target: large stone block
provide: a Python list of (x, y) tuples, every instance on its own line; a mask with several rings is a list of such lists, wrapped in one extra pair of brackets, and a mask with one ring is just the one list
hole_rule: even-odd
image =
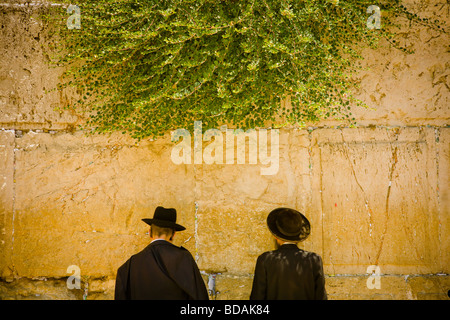
[(82, 300), (83, 291), (75, 289), (70, 291), (67, 287), (66, 281), (62, 279), (37, 279), (33, 280), (27, 279), (19, 279), (9, 283), (0, 283), (0, 296), (1, 300)]
[[(395, 40), (401, 45), (406, 47), (415, 53), (407, 54), (396, 48), (388, 41), (381, 40), (377, 49), (364, 49), (362, 53), (361, 71), (354, 77), (360, 88), (355, 89), (356, 97), (368, 104), (369, 108), (353, 108), (352, 112), (360, 125), (387, 125), (416, 126), (431, 125), (444, 126), (449, 123), (449, 116), (450, 92), (448, 88), (450, 54), (447, 47), (450, 39), (448, 33), (439, 30), (435, 27), (427, 27), (419, 23), (412, 23), (405, 17), (398, 20), (401, 26), (396, 32)], [(430, 22), (439, 19), (442, 28), (450, 22), (448, 6), (444, 1), (422, 1), (410, 0), (401, 2), (412, 12), (416, 12), (421, 19), (428, 18)], [(383, 16), (381, 23), (383, 29)]]
[(344, 275), (342, 276), (326, 277), (326, 287), (329, 299), (334, 300), (450, 300), (447, 293), (449, 286), (450, 277), (445, 275), (407, 275), (403, 276), (397, 275), (381, 275), (379, 279), (379, 287), (368, 286), (369, 276), (355, 275)]
[(440, 247), (436, 185), (437, 181), (436, 172), (435, 134), (434, 129), (421, 128), (385, 129), (368, 129), (320, 130), (314, 131), (313, 154), (315, 185), (320, 185), (320, 200), (318, 204), (323, 214), (323, 237), (324, 257), (327, 273), (361, 273), (369, 265), (380, 265), (383, 273), (433, 273), (439, 271)]
[(408, 285), (408, 296), (410, 299), (425, 300), (450, 300), (448, 293), (450, 286), (450, 276), (446, 275), (411, 275), (413, 276), (405, 277)]
[[(29, 133), (17, 140), (16, 163), (16, 208), (14, 254), (14, 264), (19, 276), (65, 276), (68, 265), (79, 265), (83, 274), (94, 276), (113, 275), (121, 263), (149, 243), (148, 226), (140, 219), (153, 216), (154, 209), (159, 205), (176, 208), (178, 212), (178, 221), (187, 227), (187, 231), (180, 233), (175, 237), (177, 244), (182, 244), (194, 235), (193, 179), (188, 167), (176, 166), (171, 161), (159, 161), (159, 159), (170, 159), (167, 141), (162, 140), (154, 143), (141, 143), (138, 148), (133, 142), (119, 135), (108, 137), (95, 136), (87, 138), (81, 131), (74, 134), (61, 134)], [(185, 244), (188, 249), (192, 248), (193, 241)]]
[(436, 144), (438, 155), (437, 161), (438, 171), (438, 181), (437, 192), (439, 207), (438, 206), (439, 218), (439, 231), (440, 253), (440, 273), (450, 274), (450, 209), (449, 211), (450, 203), (450, 187), (449, 183), (450, 179), (450, 128), (445, 128), (435, 129), (439, 143)]
[(204, 270), (209, 273), (253, 273), (257, 257), (265, 251), (273, 249), (273, 241), (269, 231), (267, 229), (265, 222), (267, 215), (267, 209), (244, 206), (238, 206), (212, 201), (202, 201), (198, 203), (198, 210), (196, 218), (198, 225), (198, 262), (200, 269)]
[(253, 277), (249, 276), (239, 275), (220, 275), (220, 274), (216, 276), (216, 289), (218, 292), (216, 297), (210, 295), (210, 299), (225, 300), (248, 300), (250, 296), (253, 281)]
[(11, 277), (13, 273), (13, 265), (11, 259), (14, 236), (14, 229), (13, 225), (14, 215), (14, 137), (14, 131), (6, 131), (2, 130), (0, 133), (0, 277), (7, 278)]
[(407, 292), (407, 284), (406, 284), (403, 276), (381, 276), (379, 280), (379, 287), (368, 286), (367, 282), (370, 281), (369, 276), (355, 276), (350, 275), (346, 276), (334, 276), (326, 278), (326, 287), (328, 296), (330, 300), (403, 300), (408, 299)]
[[(0, 63), (0, 126), (5, 128), (26, 129), (46, 129), (50, 130), (70, 128), (81, 122), (81, 117), (73, 112), (63, 108), (75, 102), (75, 96), (73, 88), (59, 91), (55, 90), (59, 81), (59, 77), (62, 72), (61, 68), (50, 67), (48, 52), (44, 52), (43, 48), (47, 48), (50, 43), (55, 41), (51, 28), (43, 23), (38, 16), (38, 11), (21, 9), (20, 7), (9, 7), (9, 10), (0, 11), (0, 25), (2, 26), (0, 34), (0, 54), (1, 58)], [(1, 9), (8, 9), (4, 5)], [(37, 6), (31, 8), (36, 9)]]

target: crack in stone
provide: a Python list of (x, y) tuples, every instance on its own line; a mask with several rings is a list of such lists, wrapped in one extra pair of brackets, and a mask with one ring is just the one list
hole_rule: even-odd
[[(322, 159), (322, 151), (320, 147), (319, 145), (319, 154), (320, 174), (320, 191), (319, 189), (320, 195), (321, 209), (320, 209), (322, 217), (322, 243), (324, 248), (324, 239), (325, 235), (324, 224), (323, 220), (324, 214), (323, 210), (324, 206), (323, 191), (323, 178)], [(330, 251), (328, 255), (330, 260), (330, 263), (333, 269), (333, 273), (335, 273), (333, 259), (331, 251)], [(324, 253), (321, 255), (324, 256)]]
[(13, 181), (12, 188), (12, 223), (11, 244), (11, 262), (12, 266), (11, 267), (12, 275), (14, 276), (16, 272), (14, 262), (14, 242), (15, 228), (16, 206), (16, 153), (17, 149), (16, 138), (14, 134), (13, 139), (14, 140), (13, 147), (13, 176), (12, 183)]
[[(435, 139), (436, 155), (435, 159), (436, 163), (436, 188), (437, 206), (438, 222), (439, 220), (438, 227), (438, 239), (439, 243), (442, 243), (441, 238), (442, 229), (441, 216), (441, 203), (440, 194), (439, 173), (440, 175), (439, 168), (439, 149), (440, 131), (437, 127), (434, 131), (435, 131)], [(440, 247), (439, 245), (439, 257), (442, 259), (441, 245)], [(439, 264), (442, 265), (442, 263)]]
[[(389, 202), (392, 184), (392, 180), (394, 171), (397, 163), (398, 161), (398, 146), (395, 146), (394, 150), (392, 152), (391, 169), (390, 167), (389, 173), (388, 180), (389, 178), (389, 183), (387, 191), (385, 206), (385, 212), (386, 216), (384, 230), (382, 236), (381, 234), (380, 246), (377, 253), (375, 263), (375, 265), (378, 265), (380, 256), (381, 254), (384, 243), (386, 232), (387, 234), (387, 229), (389, 217)], [(399, 130), (397, 129), (395, 133), (395, 139), (394, 143), (398, 143)], [(392, 143), (391, 145), (391, 150), (392, 148)]]
[(343, 132), (344, 131), (340, 130), (342, 139), (343, 141), (343, 145), (347, 147), (347, 148), (343, 148), (344, 154), (350, 164), (350, 169), (351, 167), (352, 174), (356, 182), (363, 194), (365, 203), (365, 206), (368, 211), (369, 219), (369, 235), (371, 236), (372, 229), (371, 228), (373, 224), (372, 216), (373, 212), (370, 206), (369, 207), (369, 202), (366, 193), (364, 189), (360, 183), (356, 175), (353, 164), (349, 157), (348, 153), (348, 147), (346, 143), (344, 137)]
[(198, 248), (198, 203), (199, 202), (195, 201), (195, 214), (194, 231), (195, 249), (195, 260), (198, 264), (199, 257)]

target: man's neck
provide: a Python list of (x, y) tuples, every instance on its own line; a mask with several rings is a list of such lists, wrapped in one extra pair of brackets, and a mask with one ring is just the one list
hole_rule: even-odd
[(297, 245), (297, 243), (293, 242), (284, 242), (280, 245), (292, 244)]
[(150, 243), (154, 243), (153, 242), (162, 240), (163, 241), (168, 241), (166, 239), (162, 238), (157, 238), (153, 239)]

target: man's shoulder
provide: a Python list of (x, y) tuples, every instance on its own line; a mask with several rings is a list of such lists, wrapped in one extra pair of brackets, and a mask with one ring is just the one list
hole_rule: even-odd
[(146, 248), (151, 249), (156, 248), (164, 250), (182, 251), (186, 251), (188, 250), (181, 246), (178, 246), (168, 241), (162, 240), (158, 240), (160, 241), (155, 241), (149, 244)]
[(181, 256), (188, 257), (186, 256), (192, 257), (190, 251), (185, 248), (181, 246), (178, 246), (170, 242), (166, 241), (156, 241), (147, 246), (142, 252), (150, 250), (155, 250), (164, 254), (165, 255), (172, 255)]
[(295, 248), (295, 250), (290, 249), (289, 251), (282, 250), (281, 251), (279, 247), (278, 249), (267, 251), (259, 255), (258, 259), (265, 259), (273, 257), (277, 257), (281, 255), (293, 255), (291, 254), (297, 255), (297, 254), (302, 256), (306, 258), (317, 260), (317, 259), (321, 259), (320, 255), (316, 253), (311, 251), (307, 251), (299, 248)]
[(278, 250), (272, 250), (264, 252), (258, 256), (258, 260), (260, 260), (262, 261), (272, 257), (276, 255), (278, 255)]
[(302, 259), (310, 262), (311, 264), (319, 266), (322, 265), (322, 259), (320, 255), (314, 252), (310, 251), (301, 250), (301, 255)]
[(313, 259), (321, 259), (321, 256), (317, 253), (311, 251), (307, 251), (303, 250), (304, 254), (309, 257)]
[(130, 266), (131, 260), (134, 255), (132, 256), (124, 263), (118, 268), (117, 273), (118, 276), (122, 274), (128, 273), (128, 270)]
[(177, 246), (167, 241), (156, 241), (151, 243), (144, 248), (139, 252), (132, 255), (123, 265), (119, 267), (119, 271), (125, 272), (132, 265), (139, 264), (148, 259), (149, 256), (154, 256), (155, 254), (162, 257), (171, 259), (177, 261), (188, 259), (193, 259), (191, 253), (185, 248), (181, 246)]

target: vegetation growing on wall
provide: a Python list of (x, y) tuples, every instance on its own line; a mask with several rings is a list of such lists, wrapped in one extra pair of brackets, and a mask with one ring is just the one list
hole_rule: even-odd
[[(371, 0), (155, 0), (101, 0), (78, 3), (79, 29), (66, 27), (70, 13), (58, 6), (48, 17), (58, 29), (59, 42), (52, 50), (57, 53), (53, 60), (56, 64), (67, 66), (58, 90), (70, 85), (77, 88), (81, 99), (69, 107), (89, 113), (87, 124), (98, 132), (123, 131), (138, 139), (157, 136), (177, 128), (191, 129), (195, 120), (202, 121), (204, 130), (226, 123), (243, 128), (290, 124), (300, 125), (328, 118), (342, 119), (351, 124), (355, 122), (349, 110), (352, 105), (364, 105), (352, 96), (352, 74), (358, 70), (357, 64), (362, 48), (376, 46), (381, 37), (396, 45), (394, 34), (389, 33), (399, 15), (425, 23), (429, 22), (406, 11), (399, 1), (386, 1), (377, 4), (381, 14), (381, 27), (376, 25), (376, 11), (367, 9), (375, 3)], [(280, 100), (288, 98), (291, 104), (281, 104)]]

